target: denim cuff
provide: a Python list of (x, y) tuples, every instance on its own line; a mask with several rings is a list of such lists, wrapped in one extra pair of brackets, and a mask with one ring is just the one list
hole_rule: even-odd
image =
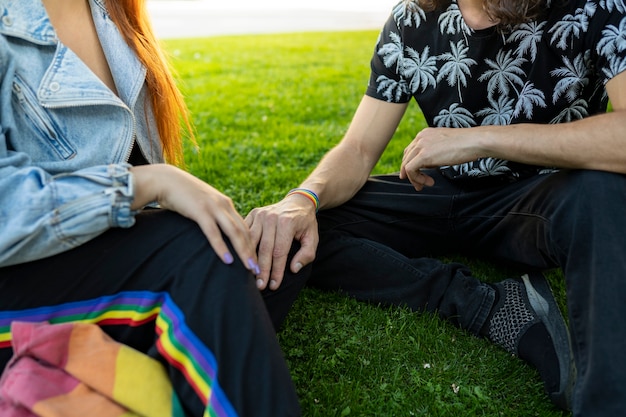
[(111, 179), (111, 187), (105, 190), (105, 194), (111, 195), (111, 210), (109, 222), (112, 227), (128, 228), (135, 224), (135, 216), (139, 210), (132, 210), (131, 207), (134, 197), (134, 186), (133, 175), (130, 171), (131, 164), (108, 165), (108, 174)]

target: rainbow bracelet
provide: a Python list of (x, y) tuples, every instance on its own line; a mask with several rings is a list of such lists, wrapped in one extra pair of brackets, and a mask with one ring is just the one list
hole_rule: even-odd
[(294, 188), (287, 193), (286, 197), (288, 197), (295, 194), (301, 195), (307, 198), (314, 204), (315, 208), (315, 212), (317, 213), (320, 205), (318, 196), (312, 191), (307, 189), (301, 188)]

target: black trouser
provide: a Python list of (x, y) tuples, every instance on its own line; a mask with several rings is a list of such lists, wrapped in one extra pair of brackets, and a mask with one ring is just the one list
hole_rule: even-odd
[[(157, 358), (165, 365), (177, 394), (190, 416), (201, 416), (208, 410), (232, 411), (228, 415), (251, 416), (300, 416), (298, 400), (274, 331), (279, 326), (305, 282), (306, 274), (287, 276), (278, 292), (264, 291), (266, 306), (253, 278), (241, 264), (225, 265), (216, 255), (195, 223), (174, 213), (162, 210), (150, 210), (137, 216), (136, 225), (129, 229), (113, 229), (75, 249), (52, 257), (16, 266), (0, 268), (0, 347), (0, 365), (3, 369), (11, 355), (9, 325), (13, 320), (62, 322), (67, 321), (88, 321), (97, 323), (113, 338)], [(180, 354), (189, 360), (179, 370)]]
[(467, 268), (459, 264), (446, 264), (433, 257), (449, 253), (462, 253), (497, 259), (534, 270), (561, 267), (566, 278), (569, 323), (578, 375), (572, 406), (575, 416), (613, 416), (622, 414), (626, 408), (626, 385), (620, 381), (626, 372), (626, 255), (626, 176), (604, 172), (565, 170), (554, 174), (542, 175), (510, 184), (452, 183), (434, 171), (435, 186), (416, 192), (411, 184), (395, 175), (373, 177), (352, 200), (337, 208), (319, 212), (320, 240), (310, 284), (327, 289), (340, 289), (358, 299), (378, 303), (406, 305), (415, 310), (433, 311), (476, 334), (483, 326), (493, 304), (493, 291), (474, 277)]

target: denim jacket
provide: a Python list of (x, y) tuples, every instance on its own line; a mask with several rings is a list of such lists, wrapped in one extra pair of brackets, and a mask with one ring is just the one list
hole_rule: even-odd
[(135, 141), (149, 162), (162, 162), (161, 149), (145, 86), (145, 69), (123, 39), (108, 15), (103, 0), (89, 0), (96, 29), (116, 84), (118, 95), (114, 94), (75, 54), (59, 41), (40, 0), (0, 0), (0, 267), (39, 259), (68, 250), (84, 243), (113, 227), (131, 227), (134, 223), (134, 213), (130, 208), (133, 197), (132, 180), (127, 161)]

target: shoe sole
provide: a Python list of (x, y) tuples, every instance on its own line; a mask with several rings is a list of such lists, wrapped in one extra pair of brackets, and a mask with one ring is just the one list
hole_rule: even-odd
[[(530, 305), (537, 314), (539, 319), (543, 322), (556, 347), (566, 346), (566, 349), (556, 349), (557, 356), (559, 361), (560, 377), (560, 388), (558, 392), (548, 394), (554, 403), (567, 410), (571, 410), (571, 399), (573, 387), (575, 380), (575, 370), (570, 338), (565, 322), (547, 281), (542, 274), (531, 277), (525, 273), (522, 278)], [(550, 295), (546, 298), (541, 294)], [(550, 314), (554, 312), (558, 314)]]

